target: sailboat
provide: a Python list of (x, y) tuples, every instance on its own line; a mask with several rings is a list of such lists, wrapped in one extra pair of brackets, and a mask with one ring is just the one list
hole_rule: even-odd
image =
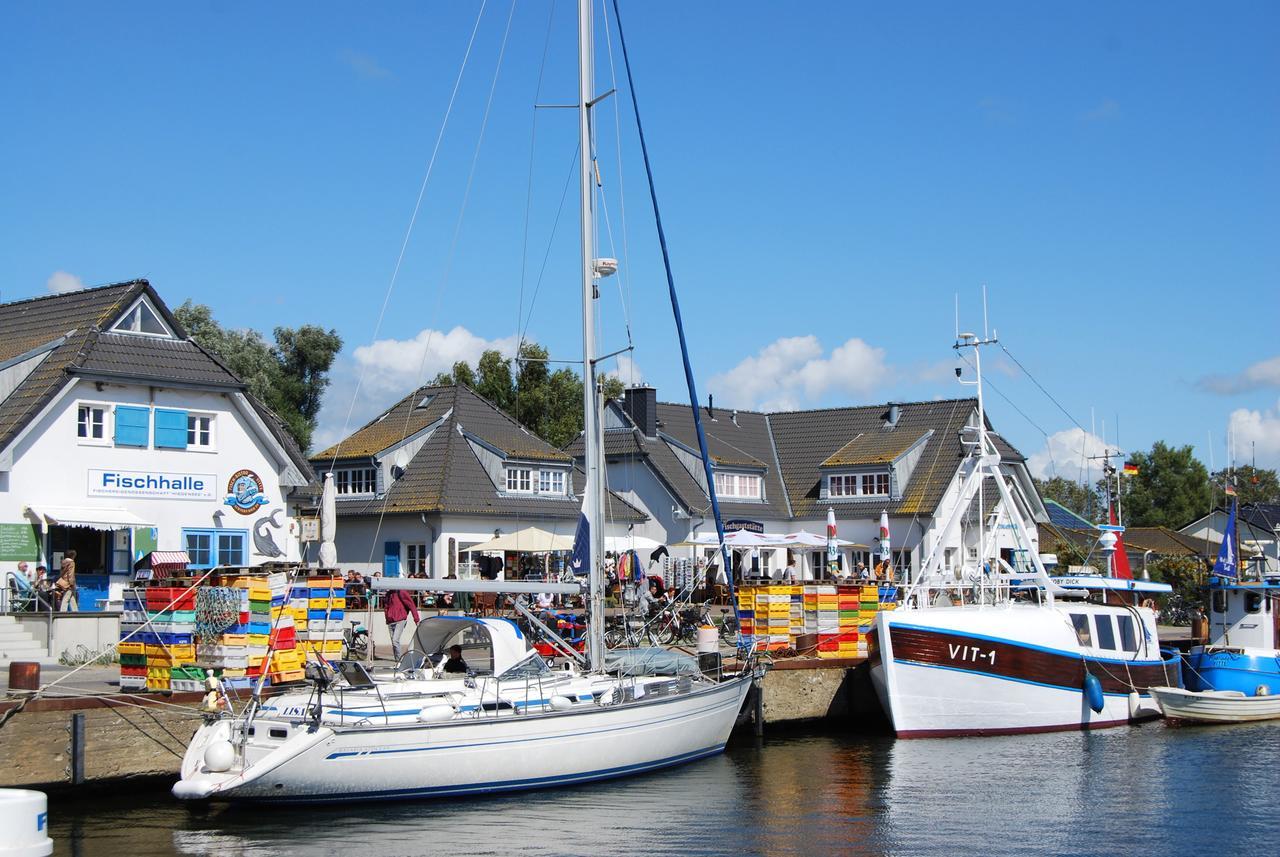
[(1209, 642), (1192, 647), (1187, 657), (1186, 689), (1160, 688), (1153, 691), (1165, 715), (1173, 719), (1206, 722), (1237, 722), (1280, 718), (1280, 578), (1264, 575), (1245, 581), (1239, 571), (1237, 525), (1237, 502), (1234, 496), (1224, 537), (1205, 591), (1209, 609)]
[[(962, 332), (954, 346), (957, 351), (973, 350), (977, 379), (977, 420), (966, 429), (967, 452), (960, 491), (917, 577), (906, 587), (898, 610), (878, 612), (870, 640), (872, 681), (897, 737), (1005, 734), (1114, 726), (1159, 715), (1147, 689), (1154, 685), (1179, 685), (1177, 655), (1162, 656), (1154, 611), (1122, 598), (1129, 585), (1064, 585), (1051, 579), (1025, 523), (985, 422), (980, 351), (997, 340)], [(944, 567), (945, 546), (954, 544), (976, 505), (976, 525), (968, 534), (977, 549), (977, 561), (957, 568)], [(997, 531), (1010, 532), (1017, 545), (1010, 561), (997, 551)], [(983, 491), (995, 487), (998, 501), (994, 512), (984, 507)]]
[[(416, 630), (414, 649), (391, 676), (376, 677), (357, 661), (338, 662), (335, 675), (319, 670), (305, 690), (254, 700), (240, 716), (211, 716), (190, 741), (173, 794), (182, 799), (285, 803), (337, 802), (483, 794), (569, 785), (651, 771), (721, 753), (755, 675), (750, 669), (708, 676), (671, 658), (660, 668), (635, 669), (608, 658), (604, 642), (603, 507), (605, 496), (601, 401), (596, 381), (595, 308), (596, 279), (614, 266), (594, 256), (591, 120), (592, 105), (592, 0), (578, 0), (579, 99), (585, 427), (587, 488), (575, 556), (587, 558), (589, 619), (588, 654), (581, 664), (566, 645), (564, 662), (554, 666), (534, 650), (522, 629), (505, 619), (442, 616), (424, 620)], [(524, 592), (578, 592), (578, 584), (382, 579), (374, 588)], [(691, 402), (698, 401), (684, 352)], [(704, 463), (710, 461), (699, 425)]]

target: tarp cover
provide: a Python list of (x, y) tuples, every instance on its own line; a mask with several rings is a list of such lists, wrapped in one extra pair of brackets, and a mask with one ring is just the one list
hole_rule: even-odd
[(700, 672), (697, 658), (681, 653), (659, 648), (636, 648), (634, 649), (614, 649), (606, 653), (605, 668), (607, 672), (616, 672), (625, 676), (652, 675), (692, 675)]

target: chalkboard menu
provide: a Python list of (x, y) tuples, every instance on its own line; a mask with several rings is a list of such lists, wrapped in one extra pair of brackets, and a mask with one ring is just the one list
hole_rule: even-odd
[(29, 523), (20, 523), (14, 524), (0, 523), (0, 561), (34, 561), (39, 558), (38, 543), (34, 526)]

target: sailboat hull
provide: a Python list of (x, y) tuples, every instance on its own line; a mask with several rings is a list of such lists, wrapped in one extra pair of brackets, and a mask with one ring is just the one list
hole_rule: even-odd
[[(872, 663), (872, 680), (897, 736), (905, 738), (1009, 734), (1111, 727), (1158, 716), (1158, 709), (1145, 689), (1154, 685), (1177, 684), (1177, 661), (1107, 658), (1079, 647), (1066, 616), (1050, 608), (1010, 606), (980, 609), (948, 608), (881, 613), (877, 619), (875, 652)], [(1097, 679), (1101, 692), (1100, 710), (1093, 710), (1086, 689), (1086, 673)], [(1106, 613), (1114, 608), (1093, 607), (1084, 608)]]
[[(681, 695), (576, 711), (481, 717), (443, 723), (396, 726), (327, 726), (313, 733), (301, 728), (276, 751), (281, 756), (222, 774), (205, 771), (199, 754), (189, 754), (175, 795), (185, 798), (280, 803), (316, 803), (358, 800), (396, 800), (495, 793), (569, 785), (637, 774), (692, 761), (722, 752), (751, 682), (749, 675)], [(288, 743), (297, 742), (297, 753), (288, 753)], [(254, 767), (270, 768), (255, 776)]]

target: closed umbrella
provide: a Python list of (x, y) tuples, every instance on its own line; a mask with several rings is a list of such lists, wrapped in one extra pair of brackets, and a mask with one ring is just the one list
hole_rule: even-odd
[(880, 555), (883, 568), (887, 578), (891, 579), (892, 573), (892, 564), (891, 541), (887, 511), (882, 510), (879, 527), (880, 535)]
[(838, 558), (837, 535), (837, 527), (834, 509), (829, 506), (827, 514), (826, 526), (827, 532), (827, 554), (828, 576), (835, 576), (837, 572)]
[(337, 560), (335, 539), (336, 535), (336, 491), (333, 472), (325, 473), (320, 508), (320, 520), (321, 542), (318, 559), (321, 568), (331, 569), (337, 567)]

